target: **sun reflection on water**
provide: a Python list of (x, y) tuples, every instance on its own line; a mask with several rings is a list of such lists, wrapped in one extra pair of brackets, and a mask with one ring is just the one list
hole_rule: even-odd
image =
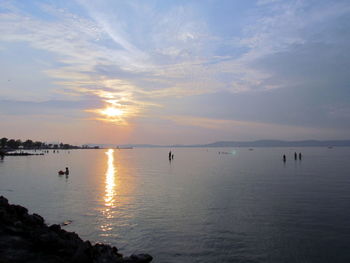
[(105, 219), (101, 225), (101, 230), (106, 234), (102, 234), (102, 236), (109, 236), (109, 232), (113, 229), (112, 225), (110, 221), (113, 217), (113, 210), (116, 206), (116, 199), (115, 201), (116, 193), (116, 182), (115, 184), (116, 178), (117, 170), (114, 164), (114, 149), (110, 149), (104, 153), (108, 156), (107, 163), (107, 170), (105, 174), (105, 189), (104, 202), (105, 208), (102, 212), (104, 216)]
[(100, 242), (109, 242), (110, 238), (114, 238), (118, 236), (118, 232), (115, 227), (124, 225), (125, 226), (130, 224), (129, 220), (133, 217), (133, 192), (135, 188), (133, 172), (132, 164), (125, 159), (127, 152), (123, 153), (118, 151), (118, 156), (115, 150), (109, 149), (104, 152), (105, 156), (104, 167), (104, 182), (101, 195), (101, 215), (98, 219), (99, 223), (98, 227), (100, 231), (99, 235), (101, 238)]
[(106, 174), (106, 182), (105, 195), (104, 199), (105, 201), (105, 205), (112, 208), (116, 206), (114, 204), (115, 198), (115, 186), (116, 188), (115, 179), (116, 173), (117, 171), (115, 166), (114, 165), (114, 151), (113, 149), (109, 149), (106, 153), (108, 157), (108, 163)]

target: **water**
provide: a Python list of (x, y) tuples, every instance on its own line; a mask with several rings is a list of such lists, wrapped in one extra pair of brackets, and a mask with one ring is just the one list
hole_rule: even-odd
[[(257, 148), (252, 151), (246, 148), (205, 149), (197, 148), (173, 148), (175, 156), (172, 162), (168, 161), (168, 149), (157, 149), (107, 150), (81, 150), (61, 151), (57, 154), (50, 153), (44, 156), (6, 157), (4, 161), (0, 161), (0, 194), (9, 198), (10, 202), (26, 206), (32, 213), (40, 213), (49, 224), (74, 221), (64, 229), (77, 232), (83, 239), (115, 245), (124, 255), (146, 252), (154, 256), (154, 262), (350, 262), (350, 148)], [(58, 170), (63, 170), (67, 165), (70, 169), (70, 177), (56, 175)], [(293, 161), (294, 151), (303, 153), (303, 161)], [(282, 161), (282, 154), (288, 155), (286, 165)], [(220, 150), (230, 154), (217, 154)]]

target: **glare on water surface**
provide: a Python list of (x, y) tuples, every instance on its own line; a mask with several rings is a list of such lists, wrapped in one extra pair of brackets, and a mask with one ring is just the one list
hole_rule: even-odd
[(106, 206), (113, 207), (114, 205), (115, 188), (116, 184), (115, 183), (116, 169), (114, 165), (114, 151), (113, 149), (109, 149), (106, 153), (108, 157), (108, 164), (106, 174), (106, 181), (105, 198), (104, 196), (105, 204)]
[[(115, 206), (116, 185), (115, 180), (116, 173), (117, 171), (115, 166), (114, 165), (114, 149), (110, 149), (104, 153), (107, 155), (107, 170), (105, 174), (105, 193), (104, 200), (105, 208), (102, 212), (105, 218), (108, 219), (112, 219), (113, 217), (113, 212), (112, 210)], [(109, 221), (105, 221), (105, 222), (101, 224), (101, 229), (103, 232), (107, 232), (112, 230), (113, 228), (110, 222)]]

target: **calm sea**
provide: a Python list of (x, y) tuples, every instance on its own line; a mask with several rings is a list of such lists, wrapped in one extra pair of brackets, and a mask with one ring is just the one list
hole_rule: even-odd
[[(112, 150), (81, 150), (61, 151), (57, 154), (49, 153), (44, 156), (6, 157), (0, 164), (0, 195), (6, 196), (10, 202), (26, 206), (32, 213), (40, 213), (49, 224), (73, 221), (64, 229), (77, 232), (83, 239), (115, 245), (125, 256), (134, 253), (149, 253), (154, 256), (154, 262), (312, 262), (323, 263), (350, 262), (350, 148), (256, 148), (252, 150), (245, 148), (173, 148), (174, 160), (168, 161), (168, 148)], [(59, 176), (57, 172), (69, 167), (69, 177)], [(303, 154), (302, 161), (294, 160), (294, 152)], [(282, 162), (282, 154), (287, 155), (287, 163)]]

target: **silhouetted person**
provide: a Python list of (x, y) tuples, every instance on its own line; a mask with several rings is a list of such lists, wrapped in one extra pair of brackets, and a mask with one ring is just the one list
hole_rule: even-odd
[(174, 154), (172, 154), (171, 159), (174, 159)]
[(68, 175), (69, 175), (69, 171), (68, 167), (64, 168), (66, 169), (65, 174)]
[(302, 158), (302, 154), (300, 152), (299, 154), (299, 160), (303, 159)]
[(287, 156), (283, 155), (283, 162), (286, 162), (286, 157)]
[(294, 159), (297, 160), (297, 153), (295, 151), (294, 155)]
[(171, 160), (172, 154), (170, 150), (169, 152), (169, 156), (168, 154), (169, 160)]

